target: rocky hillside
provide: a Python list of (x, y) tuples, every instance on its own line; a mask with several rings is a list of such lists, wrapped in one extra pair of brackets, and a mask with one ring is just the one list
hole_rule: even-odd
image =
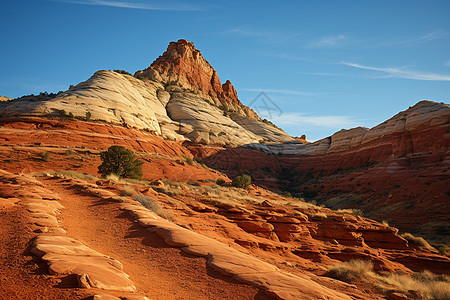
[[(0, 129), (0, 222), (6, 226), (0, 226), (0, 257), (2, 282), (0, 293), (1, 297), (23, 299), (84, 299), (96, 295), (94, 299), (109, 299), (156, 299), (197, 298), (262, 299), (383, 299), (394, 291), (409, 295), (431, 296), (430, 288), (410, 290), (390, 277), (394, 273), (406, 273), (405, 277), (418, 276), (424, 268), (438, 274), (447, 272), (450, 260), (427, 245), (417, 245), (400, 236), (396, 228), (359, 216), (353, 210), (333, 211), (295, 198), (282, 196), (254, 185), (245, 190), (229, 186), (230, 179), (224, 174), (191, 159), (191, 151), (179, 142), (168, 141), (146, 132), (109, 124), (74, 120), (27, 119), (3, 120)], [(106, 180), (95, 176), (100, 160), (99, 153), (113, 144), (125, 146), (136, 151), (143, 162), (144, 181)], [(350, 283), (328, 271), (332, 266), (354, 259), (373, 262), (373, 274)], [(224, 185), (215, 184), (219, 177), (225, 181)], [(14, 289), (19, 283), (21, 290)]]
[(193, 44), (183, 40), (170, 43), (166, 52), (144, 71), (138, 71), (134, 77), (125, 72), (99, 71), (86, 81), (54, 96), (45, 98), (29, 97), (10, 102), (0, 103), (0, 117), (11, 118), (28, 116), (73, 117), (81, 119), (101, 121), (149, 131), (168, 139), (186, 141), (198, 144), (236, 146), (253, 143), (268, 142), (286, 142), (294, 139), (282, 130), (261, 121), (255, 112), (245, 106), (238, 100), (236, 91), (228, 80), (222, 85), (216, 72), (202, 56), (199, 50), (195, 49)]
[[(214, 154), (205, 154), (215, 167), (222, 170), (231, 170), (231, 176), (248, 169), (257, 181), (264, 186), (289, 193), (301, 197), (312, 199), (333, 208), (353, 208), (360, 209), (367, 215), (380, 221), (385, 220), (402, 230), (426, 237), (436, 244), (447, 244), (450, 230), (448, 203), (450, 195), (450, 160), (449, 155), (450, 105), (428, 101), (422, 101), (384, 122), (370, 129), (361, 127), (348, 130), (342, 130), (329, 137), (310, 144), (285, 143), (267, 144), (255, 144), (230, 150), (219, 150)], [(250, 159), (258, 156), (257, 161)]]

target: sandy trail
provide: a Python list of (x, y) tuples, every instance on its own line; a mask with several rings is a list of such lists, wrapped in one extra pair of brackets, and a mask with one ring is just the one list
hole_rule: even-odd
[(32, 255), (27, 251), (27, 247), (30, 241), (36, 234), (32, 233), (28, 224), (28, 219), (24, 213), (24, 208), (18, 205), (6, 210), (0, 210), (0, 300), (10, 300), (14, 299), (27, 300), (45, 299), (49, 300), (74, 299), (80, 299), (85, 298), (88, 294), (86, 290), (73, 288), (69, 289), (64, 289), (65, 281), (60, 282), (56, 277), (47, 274), (47, 266), (39, 259)]
[(97, 198), (85, 195), (74, 189), (64, 187), (58, 179), (42, 180), (46, 187), (61, 196), (61, 203), (65, 208), (59, 218), (60, 226), (67, 231), (67, 235), (75, 238), (96, 250), (120, 261), (124, 265), (124, 270), (135, 284), (139, 293), (154, 299), (267, 299), (264, 293), (256, 288), (242, 284), (228, 277), (207, 268), (205, 259), (185, 254), (178, 249), (167, 246), (159, 236), (146, 230), (136, 223), (133, 218), (123, 211), (119, 210), (119, 203), (109, 203)]

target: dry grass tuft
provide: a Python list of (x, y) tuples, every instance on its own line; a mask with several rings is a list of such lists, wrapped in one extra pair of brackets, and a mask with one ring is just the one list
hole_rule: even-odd
[(363, 210), (357, 209), (338, 209), (337, 212), (344, 213), (353, 214), (351, 215), (358, 216), (362, 216), (365, 214), (361, 211)]
[(375, 283), (378, 288), (387, 293), (393, 290), (406, 294), (410, 291), (414, 291), (419, 293), (426, 299), (445, 300), (450, 298), (450, 276), (446, 275), (437, 275), (427, 271), (411, 274), (413, 275), (396, 273), (392, 274), (380, 275), (373, 272), (373, 265), (371, 261), (355, 260), (351, 260), (344, 263), (331, 266), (328, 271), (327, 276), (339, 279), (353, 280), (358, 279), (362, 280), (367, 279)]
[(355, 280), (353, 279), (369, 276), (371, 275), (373, 268), (373, 263), (369, 261), (359, 260), (351, 260), (341, 264), (337, 264), (330, 267), (327, 274), (329, 277), (340, 279)]
[(68, 170), (58, 170), (60, 171), (56, 171), (55, 174), (56, 175), (72, 178), (83, 180), (93, 181), (98, 180), (98, 177), (86, 173), (82, 173), (74, 171)]
[(135, 200), (141, 204), (141, 205), (154, 212), (161, 217), (171, 221), (173, 220), (173, 213), (169, 210), (167, 210), (161, 207), (158, 202), (151, 198), (146, 196), (141, 195), (138, 195), (134, 196), (134, 200)]
[(450, 298), (450, 276), (446, 275), (437, 275), (427, 271), (411, 275), (403, 274), (391, 274), (383, 276), (377, 275), (377, 279), (382, 283), (378, 286), (387, 290), (393, 287), (405, 293), (410, 290), (416, 291), (427, 299), (445, 300)]
[(129, 186), (124, 186), (120, 191), (120, 196), (134, 196), (132, 195), (136, 194), (136, 192), (134, 188)]
[(404, 233), (400, 236), (407, 240), (410, 244), (413, 244), (432, 250), (430, 249), (434, 249), (426, 240), (421, 237), (416, 237), (410, 233)]
[(115, 174), (110, 174), (106, 176), (106, 180), (110, 180), (115, 182), (117, 183), (121, 182), (121, 181), (120, 177)]

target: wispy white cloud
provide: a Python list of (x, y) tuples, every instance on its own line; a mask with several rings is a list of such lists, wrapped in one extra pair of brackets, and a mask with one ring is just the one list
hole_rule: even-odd
[(262, 89), (256, 88), (242, 88), (241, 91), (260, 92), (270, 93), (279, 94), (300, 95), (298, 96), (317, 96), (318, 94), (316, 93), (306, 92), (294, 90), (278, 89), (272, 89), (260, 88)]
[(386, 78), (387, 77), (400, 78), (417, 80), (436, 81), (450, 81), (450, 75), (445, 75), (432, 73), (428, 73), (419, 71), (411, 70), (406, 70), (405, 68), (383, 67), (377, 67), (365, 66), (360, 64), (348, 62), (341, 62), (341, 64), (355, 68), (376, 71), (384, 73)]
[(135, 9), (146, 10), (185, 11), (193, 11), (204, 10), (204, 8), (185, 3), (177, 2), (170, 2), (150, 3), (134, 2), (122, 1), (100, 0), (53, 0), (51, 1), (66, 3), (84, 5), (99, 6), (103, 6), (121, 8)]
[(313, 126), (329, 128), (337, 129), (348, 128), (354, 127), (358, 125), (358, 121), (348, 116), (325, 116), (309, 115), (302, 113), (296, 112), (291, 113), (283, 113), (278, 117), (274, 117), (271, 121), (278, 125), (283, 126), (293, 126), (304, 127)]
[(340, 35), (331, 36), (327, 36), (320, 38), (320, 39), (309, 42), (308, 47), (313, 48), (329, 48), (342, 46), (343, 42), (347, 40), (349, 38), (342, 34), (338, 34)]

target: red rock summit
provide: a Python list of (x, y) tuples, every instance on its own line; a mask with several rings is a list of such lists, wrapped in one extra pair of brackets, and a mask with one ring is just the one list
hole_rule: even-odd
[(211, 97), (216, 105), (223, 106), (228, 110), (239, 111), (243, 110), (246, 116), (255, 119), (260, 119), (255, 112), (242, 104), (239, 100), (235, 89), (228, 79), (222, 86), (217, 72), (194, 46), (194, 44), (184, 39), (181, 39), (176, 42), (170, 42), (166, 51), (151, 64), (147, 69), (136, 72), (135, 76), (143, 76), (153, 80), (169, 83), (176, 83), (183, 87), (197, 92), (201, 92)]

